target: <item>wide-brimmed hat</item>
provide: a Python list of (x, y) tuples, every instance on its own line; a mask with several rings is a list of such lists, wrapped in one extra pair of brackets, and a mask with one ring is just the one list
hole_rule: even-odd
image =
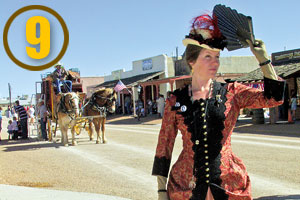
[(63, 64), (60, 62), (57, 63), (53, 66), (56, 68), (59, 66), (63, 67)]
[(218, 27), (217, 19), (214, 14), (213, 18), (209, 14), (205, 14), (194, 18), (192, 24), (191, 29), (189, 35), (186, 35), (185, 40), (184, 38), (183, 43), (185, 46), (190, 45), (194, 45), (198, 46), (215, 51), (218, 51), (223, 50), (227, 43), (225, 41), (226, 38), (224, 37)]

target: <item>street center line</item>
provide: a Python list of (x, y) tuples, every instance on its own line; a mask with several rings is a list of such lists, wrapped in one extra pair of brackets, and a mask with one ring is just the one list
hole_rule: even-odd
[(140, 133), (144, 133), (149, 134), (158, 135), (159, 132), (155, 132), (157, 131), (153, 132), (149, 131), (137, 130), (126, 128), (128, 129), (119, 128), (111, 127), (108, 129), (105, 130), (107, 131), (112, 130), (116, 130), (128, 132)]
[(231, 141), (234, 143), (239, 143), (252, 145), (265, 146), (276, 148), (283, 148), (287, 149), (300, 150), (300, 147), (296, 146), (287, 145), (279, 144), (269, 143), (259, 142), (249, 141), (237, 140), (235, 139)]
[(248, 139), (262, 140), (267, 141), (282, 142), (287, 142), (296, 143), (300, 144), (300, 140), (296, 140), (295, 138), (291, 139), (287, 139), (273, 138), (267, 138), (263, 136), (262, 137), (254, 136), (238, 135), (234, 134), (233, 136), (232, 134), (232, 138)]
[[(263, 137), (253, 136), (239, 135), (233, 134), (232, 137), (232, 139), (238, 138), (241, 139), (251, 139), (263, 141), (269, 141), (282, 143), (283, 142), (287, 142), (296, 143), (300, 144), (300, 140), (290, 139), (271, 138), (267, 138)], [(109, 131), (107, 130), (116, 130), (129, 132), (140, 133), (150, 134), (157, 135), (159, 134), (159, 130), (156, 129), (145, 129), (150, 131), (148, 131), (142, 130), (133, 130), (136, 129), (140, 129), (140, 127), (127, 127), (122, 128), (110, 127), (111, 128), (105, 130)], [(153, 130), (151, 131), (149, 130)], [(267, 144), (266, 142), (265, 144)]]
[(146, 127), (134, 126), (127, 126), (123, 125), (125, 126), (114, 125), (110, 125), (106, 127), (115, 128), (124, 128), (129, 129), (127, 128), (134, 129), (138, 129), (149, 130), (158, 131), (159, 132), (160, 131), (160, 127), (158, 128), (150, 128)]

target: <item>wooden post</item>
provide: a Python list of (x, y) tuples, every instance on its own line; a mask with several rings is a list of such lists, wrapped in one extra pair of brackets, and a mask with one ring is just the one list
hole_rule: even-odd
[(125, 104), (124, 99), (124, 93), (122, 91), (121, 95), (122, 93), (122, 108), (123, 114), (125, 114), (125, 110), (124, 105)]
[(170, 82), (171, 88), (171, 90), (173, 93), (173, 89), (174, 81), (172, 81)]
[(152, 84), (151, 86), (151, 96), (152, 102), (154, 99), (154, 88)]
[(158, 89), (159, 85), (156, 84), (155, 87), (156, 85), (156, 95), (155, 99), (157, 99), (159, 95), (159, 87)]
[(135, 98), (135, 88), (133, 85), (132, 89), (132, 93), (133, 107), (133, 116), (136, 117), (136, 106), (135, 101), (136, 103)]
[(146, 89), (145, 91), (146, 86), (142, 86), (143, 88), (143, 94), (144, 108), (144, 112), (146, 115)]

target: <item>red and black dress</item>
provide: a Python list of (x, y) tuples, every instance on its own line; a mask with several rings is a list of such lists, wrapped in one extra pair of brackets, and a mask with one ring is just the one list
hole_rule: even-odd
[[(209, 186), (215, 200), (251, 200), (251, 187), (249, 178), (244, 163), (232, 152), (231, 145), (231, 135), (241, 108), (264, 108), (278, 106), (282, 103), (285, 85), (285, 81), (278, 81), (265, 78), (264, 82), (265, 86), (265, 91), (248, 87), (238, 83), (225, 83), (213, 82), (212, 97), (207, 100), (202, 99), (193, 101), (191, 99), (188, 86), (174, 92), (170, 99), (166, 103), (165, 111), (159, 136), (153, 168), (152, 174), (169, 177), (167, 189), (170, 200), (204, 200)], [(181, 132), (183, 141), (183, 149), (178, 159), (169, 174), (170, 165), (174, 143), (178, 130)]]

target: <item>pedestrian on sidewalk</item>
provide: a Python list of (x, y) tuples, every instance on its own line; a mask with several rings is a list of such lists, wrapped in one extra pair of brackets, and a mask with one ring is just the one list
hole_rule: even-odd
[(147, 108), (148, 112), (146, 112), (150, 115), (152, 115), (152, 103), (151, 99), (148, 99), (147, 102)]
[(291, 100), (291, 105), (292, 119), (294, 121), (296, 120), (296, 116), (297, 102), (297, 94), (294, 90), (292, 93)]
[(127, 95), (125, 98), (125, 106), (126, 112), (129, 116), (131, 113), (131, 99), (130, 95)]
[[(158, 177), (158, 200), (194, 200), (198, 199), (213, 200), (233, 200), (252, 199), (250, 180), (244, 164), (232, 151), (231, 144), (231, 137), (240, 109), (248, 107), (255, 108), (273, 107), (282, 104), (285, 82), (278, 78), (270, 61), (264, 44), (261, 40), (247, 41), (263, 72), (265, 86), (264, 91), (246, 86), (237, 82), (229, 83), (222, 83), (215, 81), (217, 71), (220, 65), (220, 52), (226, 45), (225, 38), (221, 33), (217, 25), (215, 16), (202, 15), (194, 18), (191, 31), (182, 42), (186, 46), (185, 57), (186, 61), (192, 72), (192, 79), (191, 84), (179, 89), (175, 90), (166, 103), (154, 161), (152, 174)], [(178, 130), (182, 133), (183, 149), (178, 159), (169, 173), (173, 149)]]
[(14, 127), (12, 124), (12, 120), (10, 120), (9, 119), (7, 128), (8, 136), (8, 140), (10, 140), (11, 139), (13, 135)]
[(41, 127), (42, 138), (46, 141), (48, 140), (46, 128), (48, 112), (43, 100), (40, 100), (39, 103), (38, 116), (40, 117), (40, 121)]
[(15, 108), (16, 113), (18, 113), (18, 118), (21, 125), (22, 133), (22, 139), (27, 139), (28, 137), (28, 128), (27, 123), (28, 117), (27, 112), (24, 107), (25, 106), (20, 105), (20, 103), (18, 99), (16, 102), (15, 100), (15, 105), (14, 110)]
[(9, 104), (5, 112), (5, 114), (6, 118), (11, 119), (12, 119), (12, 114), (11, 109)]
[(12, 128), (13, 132), (12, 137), (13, 140), (18, 140), (19, 133), (19, 129), (17, 119), (17, 117), (13, 117), (13, 120), (11, 126), (12, 124)]
[(157, 100), (157, 107), (158, 117), (161, 118), (163, 117), (165, 102), (164, 96), (160, 94), (159, 95), (159, 96)]
[(35, 109), (34, 111), (33, 105), (31, 105), (27, 112), (29, 117), (29, 124), (33, 124), (34, 122), (34, 115)]
[(0, 105), (0, 140), (1, 142), (1, 138), (2, 126), (2, 108)]

